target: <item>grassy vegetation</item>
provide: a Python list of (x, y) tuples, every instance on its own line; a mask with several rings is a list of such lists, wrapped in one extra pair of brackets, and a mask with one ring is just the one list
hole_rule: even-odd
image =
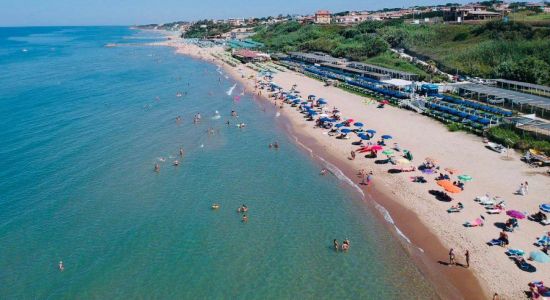
[(475, 76), (490, 77), (498, 77), (541, 84), (550, 84), (550, 50), (550, 28), (536, 28), (524, 23), (493, 21), (480, 25), (444, 25), (420, 26), (404, 25), (397, 29), (393, 35), (400, 36), (398, 45), (423, 56), (428, 57), (437, 62), (440, 67), (451, 73), (459, 72)]
[(550, 155), (550, 141), (538, 139), (530, 134), (525, 133), (521, 133), (511, 128), (504, 126), (496, 126), (490, 128), (488, 132), (489, 138), (492, 140), (507, 146), (510, 147), (521, 150), (535, 149), (543, 152), (547, 155)]
[(400, 58), (389, 50), (390, 44), (377, 32), (389, 23), (377, 22), (366, 22), (350, 27), (331, 25), (300, 24), (296, 22), (288, 22), (270, 26), (258, 27), (254, 40), (264, 43), (268, 49), (275, 51), (321, 51), (336, 57), (344, 57), (352, 60), (365, 62), (419, 74), (421, 79), (430, 80), (430, 74), (418, 66)]
[(210, 20), (203, 20), (195, 23), (184, 33), (183, 37), (188, 38), (204, 38), (210, 36), (216, 36), (228, 32), (232, 29), (232, 26), (228, 24), (217, 24)]
[[(357, 60), (419, 74), (422, 79), (431, 79), (429, 73), (421, 67), (403, 60), (391, 54), (388, 47), (401, 47), (428, 60), (432, 60), (442, 69), (448, 72), (484, 77), (496, 77), (548, 85), (550, 82), (550, 27), (532, 26), (522, 22), (491, 21), (480, 25), (452, 24), (421, 25), (405, 24), (402, 20), (389, 22), (369, 21), (350, 27), (345, 27), (333, 25), (323, 26), (311, 24), (303, 25), (296, 22), (291, 22), (258, 28), (254, 39), (264, 43), (270, 50), (283, 51), (304, 50), (325, 52), (337, 57), (345, 57), (353, 60)], [(536, 14), (536, 18), (543, 18)]]

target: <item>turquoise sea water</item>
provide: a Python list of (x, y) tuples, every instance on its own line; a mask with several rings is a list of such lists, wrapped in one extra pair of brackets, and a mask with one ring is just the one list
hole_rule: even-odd
[[(155, 40), (158, 36), (121, 27), (47, 27), (43, 28), (0, 28), (0, 234), (0, 299), (32, 299), (85, 298), (108, 299), (218, 299), (229, 298), (262, 299), (324, 299), (337, 297), (343, 299), (422, 299), (434, 297), (433, 291), (410, 261), (399, 244), (350, 188), (335, 177), (318, 175), (321, 167), (288, 138), (271, 109), (262, 110), (264, 103), (245, 94), (237, 103), (227, 93), (235, 81), (220, 75), (216, 66), (174, 54), (172, 49), (134, 46), (107, 48), (106, 43), (142, 43)], [(350, 253), (335, 253), (331, 248), (333, 238), (352, 241)], [(235, 209), (244, 202), (250, 207), (249, 222), (244, 225)], [(234, 108), (248, 126), (241, 130), (228, 115)], [(179, 167), (171, 166), (181, 145), (187, 151)], [(204, 116), (201, 124), (193, 125), (192, 118), (198, 111)], [(272, 151), (266, 146), (276, 139), (282, 147)], [(219, 121), (210, 118), (216, 109), (223, 115)], [(214, 202), (222, 204), (217, 212), (209, 208)], [(161, 165), (160, 174), (152, 171), (156, 161)], [(62, 259), (66, 270), (60, 273), (57, 265)], [(210, 126), (216, 129), (215, 136), (205, 133)], [(180, 125), (174, 121), (178, 115), (184, 118)], [(178, 91), (186, 93), (183, 97), (175, 97)], [(241, 93), (238, 85), (233, 94)]]

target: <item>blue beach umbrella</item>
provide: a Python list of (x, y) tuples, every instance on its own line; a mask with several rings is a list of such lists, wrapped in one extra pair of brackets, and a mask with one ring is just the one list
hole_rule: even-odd
[(354, 122), (354, 126), (359, 127), (363, 127), (364, 125), (364, 124), (360, 122), (356, 122), (355, 124)]
[(374, 134), (377, 132), (374, 130), (370, 129), (365, 131), (370, 134)]
[(310, 111), (307, 113), (311, 116), (314, 116), (318, 114), (318, 113), (314, 111)]
[(325, 99), (321, 99), (316, 102), (319, 104), (327, 104), (327, 101), (323, 100)]
[(341, 129), (340, 132), (348, 134), (347, 133), (353, 132), (352, 131), (352, 130), (347, 128), (343, 128), (345, 129)]
[(392, 139), (392, 136), (388, 135), (384, 135), (380, 137), (383, 139)]
[(534, 252), (530, 252), (530, 259), (533, 259), (531, 260), (536, 261), (542, 263), (546, 263), (550, 262), (550, 256), (540, 251), (532, 251)]
[(337, 124), (336, 123), (335, 127), (338, 128), (344, 127), (345, 125), (341, 123)]
[(363, 140), (370, 140), (371, 138), (370, 136), (363, 134), (359, 134), (359, 137)]

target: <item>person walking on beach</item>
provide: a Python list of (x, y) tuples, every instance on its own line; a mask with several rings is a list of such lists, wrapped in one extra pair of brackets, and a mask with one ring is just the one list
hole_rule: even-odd
[(452, 247), (449, 252), (449, 265), (454, 265), (456, 264), (455, 259), (454, 249)]
[(354, 160), (356, 155), (355, 153), (356, 152), (352, 150), (350, 154), (351, 156), (351, 160)]
[(470, 257), (469, 250), (466, 250), (465, 254), (466, 264), (466, 268), (469, 268), (470, 262)]
[(528, 183), (529, 182), (525, 181), (524, 185), (524, 189), (526, 196), (528, 193)]

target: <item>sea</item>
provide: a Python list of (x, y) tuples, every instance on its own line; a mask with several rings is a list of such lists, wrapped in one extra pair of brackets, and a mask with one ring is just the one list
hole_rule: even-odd
[[(162, 39), (158, 33), (122, 27), (27, 27), (23, 28), (0, 28), (0, 299), (410, 299), (437, 298), (433, 288), (414, 265), (396, 236), (352, 186), (339, 176), (319, 176), (324, 164), (298, 145), (284, 129), (284, 121), (269, 104), (243, 91), (243, 87), (214, 64), (175, 54), (173, 49), (144, 45)], [(347, 253), (332, 250), (333, 239), (352, 241)], [(245, 203), (249, 222), (244, 223), (236, 209)], [(193, 124), (196, 113), (201, 113), (201, 123)], [(281, 146), (277, 149), (267, 147), (275, 141)], [(179, 148), (184, 148), (184, 157), (179, 156)], [(238, 113), (238, 118), (230, 116), (233, 110)], [(220, 209), (211, 209), (215, 202)]]

